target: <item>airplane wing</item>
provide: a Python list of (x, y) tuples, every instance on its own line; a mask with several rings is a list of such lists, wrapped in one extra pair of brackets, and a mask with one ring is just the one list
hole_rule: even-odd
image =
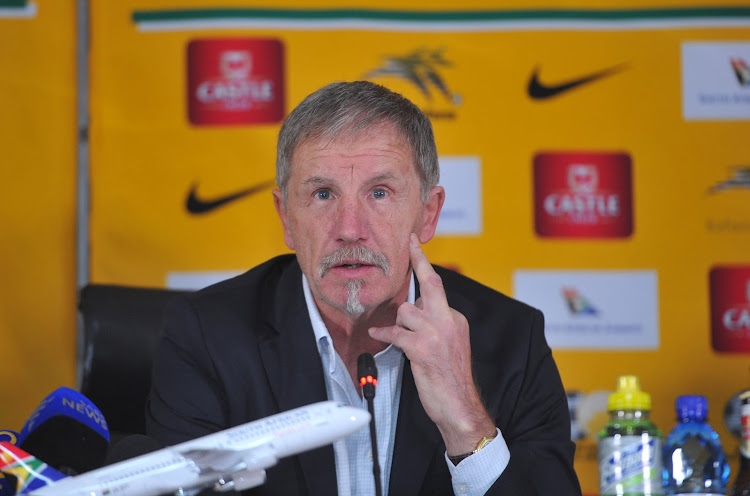
[(277, 459), (272, 448), (267, 443), (255, 448), (240, 450), (214, 449), (193, 449), (185, 451), (179, 451), (181, 455), (195, 464), (202, 476), (215, 476), (216, 480), (213, 486), (214, 491), (240, 491), (261, 485), (265, 482), (266, 476), (265, 468), (277, 464)]
[(254, 448), (238, 450), (216, 449), (193, 449), (178, 452), (185, 458), (192, 461), (202, 473), (215, 473), (227, 475), (237, 471), (246, 470), (264, 469), (277, 463), (277, 459), (271, 446), (267, 443)]

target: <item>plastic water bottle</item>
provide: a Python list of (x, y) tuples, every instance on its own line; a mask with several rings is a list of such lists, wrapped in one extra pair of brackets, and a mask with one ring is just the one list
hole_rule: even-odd
[(664, 494), (662, 483), (662, 436), (660, 431), (649, 419), (651, 399), (649, 394), (641, 391), (639, 378), (630, 374), (617, 378), (617, 390), (608, 397), (609, 421), (599, 434), (598, 451), (600, 490), (601, 496), (618, 496), (633, 495), (648, 496)]
[(704, 396), (694, 395), (684, 395), (677, 398), (675, 404), (678, 422), (666, 439), (663, 455), (665, 493), (669, 495), (679, 495), (683, 494), (724, 495), (726, 491), (730, 470), (718, 435), (706, 421), (708, 410), (708, 402)]

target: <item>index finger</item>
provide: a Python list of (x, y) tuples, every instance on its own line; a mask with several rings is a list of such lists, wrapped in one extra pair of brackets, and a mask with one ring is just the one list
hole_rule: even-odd
[(416, 234), (412, 233), (410, 236), (410, 261), (420, 286), (420, 291), (424, 309), (428, 310), (437, 306), (448, 307), (446, 295), (443, 286), (442, 280), (431, 265), (423, 251)]

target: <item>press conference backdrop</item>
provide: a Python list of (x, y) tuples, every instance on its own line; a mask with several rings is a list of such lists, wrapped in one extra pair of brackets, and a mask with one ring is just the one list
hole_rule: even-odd
[(75, 376), (75, 228), (76, 114), (75, 45), (76, 31), (74, 2), (0, 0), (0, 199), (0, 340), (2, 371), (0, 383), (0, 429), (20, 431), (24, 422), (44, 397), (62, 385), (74, 386)]
[[(195, 287), (242, 271), (286, 250), (271, 199), (276, 137), (282, 118), (306, 95), (331, 81), (368, 79), (403, 93), (426, 111), (434, 125), (447, 199), (436, 238), (425, 247), (429, 258), (544, 310), (547, 334), (570, 397), (578, 446), (575, 464), (585, 493), (597, 491), (596, 432), (605, 420), (604, 404), (618, 374), (636, 373), (653, 397), (653, 419), (666, 432), (674, 425), (673, 400), (681, 393), (707, 394), (712, 418), (730, 454), (735, 455), (738, 442), (723, 425), (723, 409), (733, 392), (750, 385), (750, 8), (743, 2), (549, 2), (396, 2), (321, 2), (313, 9), (291, 2), (224, 1), (220, 10), (200, 1), (91, 1), (91, 184), (90, 269), (93, 282), (147, 286)], [(70, 345), (45, 365), (44, 376), (71, 377)], [(67, 310), (58, 310), (61, 323), (33, 332), (70, 338), (74, 325)], [(37, 24), (44, 21), (47, 4), (39, 1)], [(38, 312), (24, 302), (17, 311)], [(16, 298), (12, 288), (2, 288), (8, 299)]]

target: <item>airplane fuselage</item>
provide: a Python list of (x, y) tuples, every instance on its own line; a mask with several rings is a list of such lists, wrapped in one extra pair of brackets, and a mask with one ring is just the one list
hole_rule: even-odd
[(275, 464), (278, 459), (329, 444), (367, 425), (371, 416), (367, 411), (332, 402), (321, 402), (285, 412), (170, 447), (60, 481), (30, 493), (33, 496), (156, 496), (166, 493), (216, 486), (222, 490), (242, 490), (262, 484), (265, 480), (265, 469)]

